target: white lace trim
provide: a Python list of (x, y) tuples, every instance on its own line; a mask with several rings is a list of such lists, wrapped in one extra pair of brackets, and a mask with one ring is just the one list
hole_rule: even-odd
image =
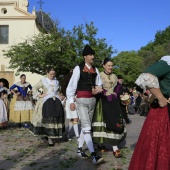
[(0, 87), (0, 92), (4, 91), (5, 89), (2, 87)]
[(167, 62), (168, 65), (170, 65), (170, 56), (164, 56), (159, 60), (162, 60), (166, 62)]
[[(109, 139), (121, 139), (124, 136), (124, 133), (127, 131), (125, 130), (124, 133), (121, 134), (107, 133), (106, 132), (93, 132), (93, 137), (104, 137), (104, 138), (109, 138)], [(125, 128), (126, 129), (126, 128)]]
[(56, 79), (50, 80), (47, 78), (43, 78), (42, 81), (43, 85), (48, 89), (48, 93), (52, 92), (50, 91), (55, 91), (56, 92), (57, 91), (59, 87), (59, 83)]
[(92, 123), (93, 128), (95, 126), (101, 126), (99, 127), (103, 126), (106, 127), (106, 123), (102, 122), (96, 122)]
[(31, 101), (16, 101), (14, 108), (15, 111), (26, 110), (33, 110), (34, 108)]
[(145, 91), (146, 87), (155, 88), (159, 88), (159, 84), (158, 79), (157, 77), (149, 73), (142, 73), (135, 82), (135, 83), (143, 89), (144, 89)]
[(0, 92), (2, 88), (4, 90), (6, 91), (8, 95), (11, 94), (10, 90), (8, 88), (4, 87), (0, 87)]
[(31, 84), (30, 83), (26, 82), (23, 84), (21, 82), (18, 82), (14, 84), (20, 87), (27, 87)]

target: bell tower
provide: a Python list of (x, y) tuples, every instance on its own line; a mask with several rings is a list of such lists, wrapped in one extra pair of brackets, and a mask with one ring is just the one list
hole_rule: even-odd
[(28, 11), (28, 3), (29, 5), (28, 0), (18, 0), (19, 4), (19, 8), (25, 11)]

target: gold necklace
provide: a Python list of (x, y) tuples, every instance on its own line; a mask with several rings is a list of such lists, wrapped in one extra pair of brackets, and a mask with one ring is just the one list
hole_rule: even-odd
[(54, 91), (54, 85), (50, 85), (52, 86), (52, 91)]

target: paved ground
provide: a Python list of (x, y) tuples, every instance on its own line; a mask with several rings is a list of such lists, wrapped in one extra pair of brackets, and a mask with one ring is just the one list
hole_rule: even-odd
[[(34, 136), (28, 132), (28, 129), (20, 128), (22, 129), (14, 128), (10, 128), (6, 130), (0, 130), (0, 170), (127, 170), (129, 165), (130, 160), (139, 134), (145, 118), (138, 115), (130, 115), (131, 120), (133, 124), (127, 125), (127, 136), (126, 141), (127, 139), (126, 147), (128, 148), (122, 150), (123, 154), (123, 158), (114, 158), (111, 150), (107, 152), (103, 153), (98, 152), (98, 154), (103, 156), (105, 160), (105, 163), (98, 165), (93, 165), (90, 158), (86, 160), (81, 159), (76, 156), (77, 147), (75, 138), (67, 142), (60, 141), (56, 141), (54, 148), (51, 148), (39, 138)], [(87, 150), (86, 152), (88, 155), (89, 153)]]

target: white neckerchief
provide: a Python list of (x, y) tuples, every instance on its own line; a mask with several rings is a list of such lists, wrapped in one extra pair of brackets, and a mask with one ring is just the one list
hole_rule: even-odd
[(89, 66), (86, 62), (85, 64), (90, 71), (91, 66)]
[(18, 82), (14, 84), (20, 87), (27, 87), (31, 84), (30, 83), (26, 82), (25, 83), (21, 83), (21, 81)]
[(43, 78), (42, 81), (43, 85), (48, 89), (47, 94), (44, 98), (44, 102), (48, 99), (54, 97), (60, 98), (59, 97), (57, 94), (57, 91), (59, 87), (59, 82), (55, 79), (51, 80), (47, 78)]
[(3, 87), (0, 87), (0, 92), (1, 92), (5, 89)]

